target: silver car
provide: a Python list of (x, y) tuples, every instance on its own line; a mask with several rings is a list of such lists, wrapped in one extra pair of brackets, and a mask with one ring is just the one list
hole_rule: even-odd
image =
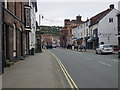
[(113, 53), (114, 50), (112, 46), (111, 45), (103, 44), (104, 45), (99, 45), (99, 46), (96, 50), (96, 54), (100, 54), (109, 53)]

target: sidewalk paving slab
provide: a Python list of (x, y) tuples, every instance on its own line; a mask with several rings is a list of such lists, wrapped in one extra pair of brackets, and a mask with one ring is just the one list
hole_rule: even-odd
[(20, 61), (16, 63), (12, 66), (8, 68), (5, 69), (5, 73), (3, 74), (2, 81), (2, 88), (69, 88), (69, 85), (68, 85), (62, 72), (59, 67), (59, 65), (57, 65), (57, 63), (55, 59), (47, 50), (43, 50), (43, 53), (36, 53), (35, 55), (27, 57), (25, 60)]

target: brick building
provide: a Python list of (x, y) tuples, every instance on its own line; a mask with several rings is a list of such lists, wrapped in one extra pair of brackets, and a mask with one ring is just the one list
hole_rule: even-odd
[(52, 43), (53, 36), (50, 34), (43, 34), (42, 37), (42, 42), (44, 43), (45, 42), (49, 44), (49, 43), (53, 44)]
[(84, 22), (81, 20), (81, 16), (79, 15), (75, 17), (77, 18), (74, 20), (69, 21), (71, 20), (69, 19), (65, 19), (64, 22), (64, 28), (61, 30), (60, 35), (60, 44), (62, 47), (66, 47), (68, 44), (72, 44), (72, 29), (78, 26), (82, 23)]
[[(29, 47), (29, 31), (27, 30), (25, 30), (25, 6), (28, 6), (29, 4), (29, 2), (3, 2), (3, 7), (4, 5), (3, 12), (4, 15), (3, 20), (3, 55), (5, 63), (6, 61), (6, 60), (10, 62), (12, 61), (12, 62), (22, 59), (24, 59), (25, 56), (28, 55)], [(30, 13), (29, 10), (28, 12)]]

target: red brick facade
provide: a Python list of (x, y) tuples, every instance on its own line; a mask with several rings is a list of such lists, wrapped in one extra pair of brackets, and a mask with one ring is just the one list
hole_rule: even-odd
[(72, 29), (76, 27), (82, 23), (84, 22), (81, 20), (81, 16), (76, 16), (76, 20), (71, 20), (70, 22), (70, 19), (65, 19), (64, 22), (64, 28), (61, 30), (60, 35), (60, 44), (62, 47), (66, 47), (68, 43), (69, 44), (73, 44), (71, 43), (72, 41)]
[(28, 50), (29, 46), (28, 43), (29, 43), (28, 39), (29, 41), (29, 35), (28, 37), (29, 32), (26, 32), (24, 26), (24, 5), (28, 5), (28, 2), (7, 2), (7, 8), (4, 8), (4, 29), (3, 34), (4, 32), (4, 38), (3, 36), (4, 40), (3, 44), (4, 46), (4, 59), (7, 60), (14, 61), (19, 60), (24, 57), (28, 54)]

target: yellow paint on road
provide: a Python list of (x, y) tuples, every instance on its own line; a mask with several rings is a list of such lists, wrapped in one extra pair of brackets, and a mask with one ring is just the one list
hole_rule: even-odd
[(54, 54), (48, 50), (56, 59), (59, 65), (65, 76), (70, 86), (73, 90), (79, 90), (77, 86), (73, 80), (70, 75), (67, 71), (66, 69), (59, 58)]

